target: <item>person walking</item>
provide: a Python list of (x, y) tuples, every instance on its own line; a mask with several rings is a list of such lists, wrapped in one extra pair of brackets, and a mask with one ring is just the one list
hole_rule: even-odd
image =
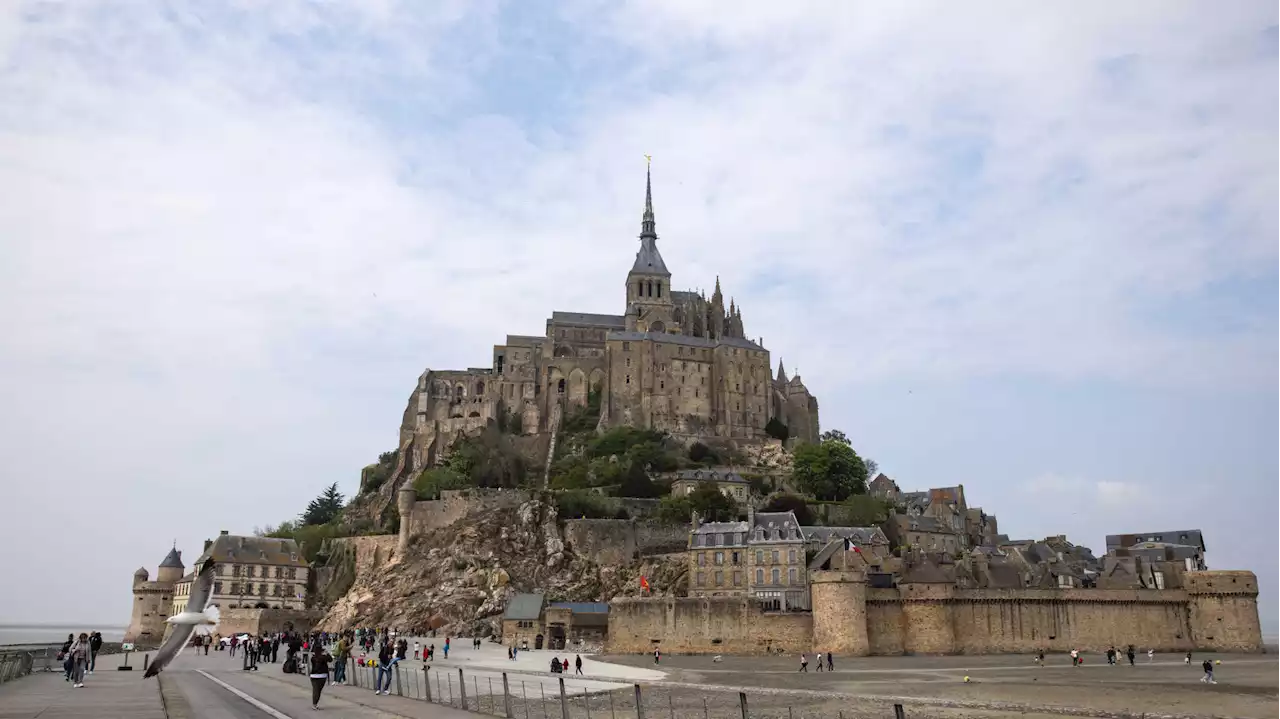
[(1126, 654), (1128, 661), (1131, 666), (1135, 666), (1135, 657), (1136, 653), (1135, 649), (1133, 645), (1128, 645)]
[(420, 655), (420, 642), (415, 639), (414, 646), (414, 658), (415, 660), (419, 659)]
[(384, 641), (380, 648), (378, 656), (377, 674), (375, 684), (375, 695), (382, 694), (389, 695), (392, 674), (393, 656), (392, 646), (388, 641)]
[(1215, 684), (1217, 683), (1214, 677), (1214, 666), (1211, 660), (1207, 659), (1202, 664), (1202, 668), (1204, 672), (1204, 676), (1199, 680), (1203, 683)]
[(329, 667), (332, 657), (321, 647), (316, 647), (312, 654), (308, 675), (312, 690), (312, 710), (318, 710), (318, 704), (324, 687), (328, 679), (329, 673)]
[(338, 641), (334, 658), (334, 670), (333, 679), (336, 684), (345, 684), (347, 662), (350, 660), (350, 647), (345, 637)]
[(832, 673), (833, 669), (833, 656), (832, 652), (828, 651), (826, 655), (827, 667), (827, 671)]
[(64, 681), (70, 681), (71, 679), (73, 664), (71, 653), (71, 649), (75, 642), (75, 638), (73, 633), (69, 633), (67, 639), (63, 644), (60, 650), (59, 655), (63, 662), (64, 674)]
[(799, 672), (807, 673), (808, 667), (808, 658), (806, 654), (802, 653), (800, 656), (800, 665)]
[(815, 672), (824, 672), (824, 665), (823, 656), (821, 652), (815, 652), (816, 664)]
[(96, 657), (102, 646), (102, 639), (99, 632), (95, 631), (90, 634), (89, 638), (90, 656), (88, 666), (88, 673), (92, 674), (96, 665)]
[(1147, 653), (1148, 659), (1148, 663), (1153, 663), (1154, 659), (1154, 648), (1149, 648)]
[(1188, 651), (1185, 656), (1184, 661), (1184, 663), (1189, 665), (1192, 659), (1192, 652)]
[(230, 642), (230, 656), (233, 657), (235, 656), (238, 643), (238, 635), (232, 635)]
[(447, 636), (443, 646), (443, 650), (444, 658), (447, 660), (449, 652), (451, 643), (451, 638)]
[(1073, 667), (1079, 665), (1079, 655), (1078, 651), (1074, 648), (1070, 650), (1070, 655), (1072, 662)]
[(575, 655), (575, 675), (583, 675), (582, 666), (582, 660), (580, 655)]
[(278, 654), (281, 641), (281, 636), (278, 634), (274, 636), (271, 645), (271, 662), (275, 664), (278, 660)]
[(84, 686), (84, 679), (91, 652), (88, 633), (81, 633), (70, 649), (70, 654), (72, 661), (72, 676), (73, 688), (80, 688)]
[(654, 659), (655, 665), (659, 665), (660, 663), (661, 654), (660, 649), (656, 648), (654, 650)]

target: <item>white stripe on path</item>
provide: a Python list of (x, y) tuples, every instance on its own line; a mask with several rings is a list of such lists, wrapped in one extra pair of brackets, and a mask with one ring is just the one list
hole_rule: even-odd
[(257, 699), (234, 687), (221, 680), (214, 677), (204, 670), (195, 670), (200, 674), (249, 703), (268, 714), (276, 719), (292, 719), (292, 718)]

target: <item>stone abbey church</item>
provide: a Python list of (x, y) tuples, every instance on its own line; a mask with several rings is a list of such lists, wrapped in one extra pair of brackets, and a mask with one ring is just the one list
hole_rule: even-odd
[(424, 371), (406, 409), (400, 441), (414, 467), (433, 464), (459, 433), (470, 433), (496, 420), (519, 425), (525, 435), (554, 434), (564, 413), (599, 398), (601, 428), (624, 425), (656, 429), (681, 437), (714, 437), (746, 442), (764, 440), (766, 423), (775, 416), (789, 427), (791, 437), (815, 441), (819, 432), (818, 403), (798, 376), (788, 378), (780, 361), (775, 375), (767, 348), (746, 336), (742, 314), (731, 300), (727, 308), (718, 278), (712, 295), (673, 289), (672, 276), (659, 252), (650, 178), (647, 172), (639, 251), (625, 279), (624, 312), (618, 315), (555, 311), (546, 322), (545, 336), (507, 335), (505, 343), (494, 346), (490, 367)]

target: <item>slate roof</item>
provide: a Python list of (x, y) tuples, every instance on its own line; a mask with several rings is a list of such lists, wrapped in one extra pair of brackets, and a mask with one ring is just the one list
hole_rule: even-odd
[(693, 530), (693, 534), (706, 534), (747, 532), (749, 528), (747, 522), (741, 521), (736, 521), (732, 522), (708, 522), (701, 524)]
[(1139, 543), (1150, 541), (1191, 545), (1198, 547), (1201, 551), (1205, 551), (1205, 545), (1202, 531), (1198, 529), (1185, 529), (1179, 530), (1106, 535), (1106, 543), (1107, 551), (1117, 548), (1130, 547)]
[(842, 527), (810, 526), (801, 528), (802, 533), (807, 541), (826, 543), (836, 538), (849, 539), (860, 545), (887, 544), (888, 539), (878, 527)]
[(904, 584), (912, 583), (919, 584), (949, 584), (955, 581), (931, 561), (925, 561), (913, 566), (905, 572), (899, 583)]
[(174, 568), (185, 569), (185, 566), (182, 561), (181, 556), (181, 552), (174, 547), (169, 552), (159, 565), (162, 568)]
[(619, 331), (609, 333), (605, 339), (612, 341), (638, 341), (651, 340), (657, 342), (713, 349), (719, 345), (724, 345), (758, 351), (764, 351), (763, 347), (755, 342), (738, 338), (724, 337), (712, 339), (681, 334), (636, 332)]
[(937, 518), (925, 515), (919, 516), (904, 516), (904, 520), (899, 520), (902, 527), (908, 531), (918, 531), (940, 533), (953, 533), (951, 529), (943, 525)]
[(504, 620), (535, 621), (541, 617), (544, 599), (544, 595), (539, 593), (517, 593), (509, 599), (503, 616)]
[(548, 608), (563, 609), (568, 609), (575, 614), (580, 613), (609, 613), (609, 603), (601, 602), (553, 602), (548, 605)]
[(615, 315), (575, 312), (553, 311), (551, 319), (553, 323), (576, 325), (582, 325), (615, 328), (625, 328), (626, 323), (625, 317)]
[(239, 564), (260, 564), (305, 567), (309, 566), (295, 540), (266, 537), (251, 537), (220, 534), (196, 561), (195, 566), (201, 566), (205, 560), (211, 557), (217, 562), (231, 562)]
[[(795, 541), (800, 542), (804, 541), (803, 535), (800, 531), (800, 526), (793, 512), (754, 512), (751, 541)], [(756, 540), (754, 532), (758, 529), (764, 530), (765, 534), (763, 540)], [(794, 539), (790, 537), (792, 528), (800, 535)], [(778, 537), (774, 539), (773, 530), (779, 531)]]
[(656, 237), (642, 237), (641, 246), (637, 252), (635, 261), (630, 273), (663, 275), (669, 278), (670, 274), (656, 245)]

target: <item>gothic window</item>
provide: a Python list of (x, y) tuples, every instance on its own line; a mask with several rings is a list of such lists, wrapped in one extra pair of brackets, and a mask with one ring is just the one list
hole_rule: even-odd
[(651, 280), (646, 283), (646, 296), (653, 297), (653, 284)]
[(455, 393), (455, 399), (460, 401), (464, 397), (465, 391), (464, 386), (460, 384), (456, 386)]
[(662, 294), (662, 283), (663, 282), (659, 281), (656, 283), (657, 293), (657, 297), (661, 298)]
[(565, 381), (562, 377), (562, 379), (558, 380), (557, 387), (557, 392), (560, 394), (564, 394), (565, 390)]
[(478, 381), (476, 387), (476, 395), (483, 395), (485, 388), (484, 381)]

